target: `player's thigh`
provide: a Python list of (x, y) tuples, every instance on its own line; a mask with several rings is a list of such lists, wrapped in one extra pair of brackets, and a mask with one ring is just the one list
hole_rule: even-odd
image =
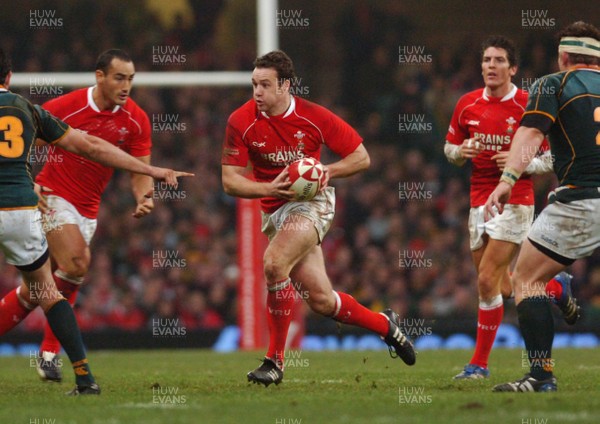
[(88, 267), (91, 257), (90, 249), (82, 234), (78, 225), (74, 224), (62, 224), (60, 228), (53, 229), (47, 232), (46, 236), (50, 250), (51, 255), (53, 260), (59, 268), (67, 270), (73, 267), (73, 262), (80, 262), (74, 266), (81, 265)]
[(306, 300), (313, 310), (324, 315), (330, 315), (334, 313), (335, 309), (335, 299), (331, 283), (326, 273), (322, 250), (320, 246), (314, 246), (293, 268), (290, 276), (301, 298)]
[(14, 210), (0, 211), (0, 249), (3, 252), (7, 262), (18, 267), (25, 267), (36, 263), (42, 256), (46, 254), (48, 247), (41, 225), (41, 213), (36, 209), (24, 209), (22, 210)]
[(271, 240), (265, 252), (264, 259), (265, 272), (271, 272), (273, 268), (285, 275), (278, 276), (277, 278), (286, 276), (291, 270), (318, 242), (318, 234), (311, 220), (303, 216), (292, 214), (285, 219), (275, 235)]
[(330, 281), (325, 270), (325, 261), (323, 257), (323, 251), (320, 246), (313, 246), (307, 254), (295, 265), (290, 274), (291, 279), (297, 286), (309, 290), (328, 292), (332, 290)]
[(485, 251), (487, 245), (488, 239), (487, 235), (484, 234), (481, 239), (482, 241), (481, 247), (479, 247), (476, 249), (471, 251), (472, 258), (474, 266), (477, 272), (479, 272), (479, 267)]
[(492, 273), (494, 274), (506, 272), (519, 248), (519, 245), (512, 242), (501, 240), (496, 240), (492, 238), (489, 238), (481, 259), (479, 266), (479, 274), (485, 274)]
[(534, 295), (543, 293), (545, 285), (553, 276), (562, 271), (566, 266), (554, 260), (542, 252), (527, 239), (522, 244), (512, 277), (516, 302), (519, 303), (522, 297), (530, 297)]

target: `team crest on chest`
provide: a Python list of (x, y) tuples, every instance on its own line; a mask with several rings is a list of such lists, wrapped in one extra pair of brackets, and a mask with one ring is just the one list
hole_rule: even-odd
[(129, 132), (126, 127), (121, 127), (118, 131), (119, 135), (119, 139), (117, 143), (118, 145), (122, 145), (124, 143), (125, 139), (125, 138), (129, 133)]
[(517, 122), (511, 115), (506, 121), (508, 125), (506, 131), (509, 134), (513, 134), (514, 132), (514, 126)]

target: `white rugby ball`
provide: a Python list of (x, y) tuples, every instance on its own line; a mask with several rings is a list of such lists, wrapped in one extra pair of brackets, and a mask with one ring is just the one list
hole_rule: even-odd
[(290, 164), (288, 170), (291, 183), (290, 190), (296, 192), (296, 201), (308, 201), (314, 198), (319, 192), (321, 188), (322, 180), (324, 173), (324, 167), (319, 161), (313, 158), (308, 157), (306, 158), (298, 159)]

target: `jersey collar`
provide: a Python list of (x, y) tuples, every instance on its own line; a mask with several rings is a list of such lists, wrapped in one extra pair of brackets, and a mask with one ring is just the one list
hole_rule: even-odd
[[(296, 104), (294, 96), (290, 96), (291, 98), (290, 105), (287, 110), (281, 117), (282, 119), (287, 117), (292, 114), (295, 110), (295, 106)], [(270, 116), (265, 113), (266, 112), (261, 111), (261, 114), (265, 117), (269, 119), (271, 118)]]
[[(511, 89), (504, 97), (498, 101), (503, 102), (512, 99), (516, 95), (517, 91), (517, 87), (513, 84), (511, 83), (512, 88)], [(483, 95), (482, 96), (484, 100), (489, 101), (490, 101), (490, 97), (488, 95), (487, 91), (487, 87), (485, 87), (483, 91)]]
[(0, 92), (7, 92), (9, 91), (5, 86), (0, 84)]
[[(87, 96), (88, 100), (88, 105), (96, 112), (100, 113), (102, 112), (96, 104), (93, 99), (93, 89), (98, 86), (95, 85), (88, 88)], [(117, 105), (112, 109), (111, 113), (114, 113), (118, 111), (120, 107), (121, 106)]]

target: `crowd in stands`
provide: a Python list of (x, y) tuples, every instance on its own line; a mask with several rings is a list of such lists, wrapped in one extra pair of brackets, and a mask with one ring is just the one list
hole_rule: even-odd
[[(385, 13), (386, 20), (375, 12), (355, 7), (342, 12), (337, 23), (324, 38), (337, 45), (332, 67), (326, 70), (337, 82), (334, 88), (318, 93), (320, 70), (311, 68), (310, 61), (323, 65), (329, 59), (312, 50), (310, 60), (299, 55), (303, 48), (293, 44), (294, 39), (316, 36), (308, 31), (300, 38), (288, 32), (282, 35), (282, 49), (287, 46), (309, 91), (308, 99), (325, 105), (349, 121), (364, 138), (372, 161), (368, 172), (332, 183), (338, 192), (336, 219), (323, 244), (328, 272), (335, 288), (352, 293), (360, 302), (378, 311), (390, 306), (403, 316), (432, 319), (465, 317), (475, 319), (477, 312), (476, 276), (469, 249), (467, 222), (469, 206), (468, 167), (457, 168), (448, 164), (443, 154), (444, 137), (455, 103), (463, 93), (482, 86), (478, 57), (480, 39), (474, 38), (455, 48), (428, 47), (426, 53), (432, 57), (415, 64), (399, 64), (398, 45), (409, 45), (416, 30), (401, 14)], [(235, 199), (224, 194), (220, 180), (221, 145), (228, 115), (251, 96), (251, 88), (150, 88), (134, 86), (132, 98), (146, 110), (153, 126), (153, 164), (195, 172), (196, 178), (183, 180), (176, 191), (155, 184), (155, 211), (140, 221), (131, 217), (135, 205), (131, 193), (128, 174), (117, 171), (104, 196), (92, 245), (92, 265), (75, 307), (82, 331), (115, 327), (133, 330), (149, 327), (155, 318), (178, 318), (187, 329), (216, 328), (236, 323), (237, 252)], [(14, 73), (75, 71), (92, 73), (96, 56), (106, 48), (121, 47), (130, 53), (138, 71), (249, 69), (256, 53), (253, 39), (238, 40), (233, 48), (222, 36), (222, 28), (229, 20), (225, 1), (190, 2), (205, 4), (194, 11), (192, 22), (167, 25), (161, 22), (138, 1), (128, 2), (129, 6), (110, 8), (116, 1), (101, 2), (73, 2), (73, 9), (56, 11), (63, 19), (63, 28), (45, 29), (20, 28), (15, 17), (3, 32), (2, 47), (12, 55)], [(600, 311), (600, 252), (572, 266), (577, 296), (590, 312)], [(552, 70), (554, 44), (549, 40), (521, 42), (522, 66), (515, 81), (516, 85)], [(153, 61), (152, 46), (176, 46), (186, 61), (159, 66)], [(0, 260), (0, 296), (19, 283), (16, 270)], [(538, 210), (545, 205), (545, 195), (555, 182), (553, 175), (535, 178)], [(36, 331), (42, 329), (43, 315), (38, 310), (17, 331)], [(399, 131), (399, 122), (419, 118), (426, 125), (417, 131)], [(22, 87), (13, 89), (37, 103), (47, 100)], [(323, 319), (310, 313), (307, 318), (316, 325)], [(228, 54), (218, 53), (216, 46), (229, 46)], [(322, 158), (324, 164), (336, 159), (326, 152)], [(506, 320), (516, 322), (515, 313), (509, 309)], [(28, 13), (17, 6), (8, 14)]]

